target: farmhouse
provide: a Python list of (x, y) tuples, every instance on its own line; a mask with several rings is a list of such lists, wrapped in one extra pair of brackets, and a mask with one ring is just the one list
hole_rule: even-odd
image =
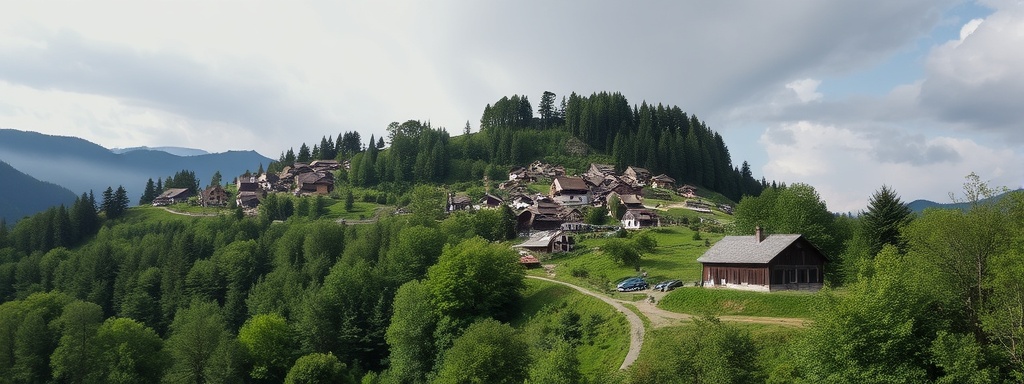
[(651, 186), (654, 188), (673, 189), (676, 181), (672, 178), (664, 174), (660, 174), (651, 178)]
[(550, 253), (567, 252), (574, 249), (575, 242), (573, 237), (559, 230), (554, 230), (550, 231), (543, 231), (537, 232), (526, 241), (513, 247), (522, 249), (527, 251), (539, 253)]
[(650, 181), (651, 177), (650, 171), (644, 168), (632, 166), (629, 166), (623, 173), (623, 178), (627, 180), (631, 184), (639, 186), (644, 186)]
[(621, 219), (621, 224), (624, 229), (637, 229), (655, 226), (660, 226), (660, 221), (658, 215), (651, 211), (646, 209), (628, 209)]
[(219, 185), (214, 185), (201, 192), (201, 205), (205, 207), (216, 206), (225, 206), (227, 203), (227, 192)]
[(702, 264), (702, 282), (705, 287), (722, 287), (765, 292), (781, 290), (808, 290), (815, 291), (821, 288), (824, 276), (825, 265), (829, 260), (823, 253), (801, 235), (797, 234), (774, 234), (766, 237), (759, 226), (753, 236), (726, 236), (696, 260)]
[(587, 205), (593, 201), (593, 196), (587, 184), (582, 178), (574, 177), (555, 177), (550, 188), (550, 196), (559, 203), (566, 206)]
[(188, 189), (180, 188), (169, 188), (153, 200), (152, 206), (163, 206), (185, 202), (192, 196)]

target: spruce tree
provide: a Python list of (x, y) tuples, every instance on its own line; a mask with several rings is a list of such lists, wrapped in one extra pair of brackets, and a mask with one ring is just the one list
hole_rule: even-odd
[(869, 200), (868, 210), (862, 215), (862, 229), (870, 247), (871, 255), (877, 254), (885, 244), (890, 244), (902, 249), (905, 244), (900, 237), (900, 228), (911, 220), (911, 210), (899, 197), (894, 190), (884, 184), (880, 189), (875, 192)]

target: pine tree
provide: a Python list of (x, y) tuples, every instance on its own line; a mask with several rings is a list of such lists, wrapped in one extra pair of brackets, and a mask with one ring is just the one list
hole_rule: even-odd
[(868, 210), (862, 215), (862, 228), (865, 236), (870, 246), (871, 255), (877, 254), (885, 244), (890, 244), (902, 248), (904, 243), (900, 236), (900, 228), (911, 221), (911, 209), (903, 203), (894, 190), (884, 185), (873, 194), (869, 201)]
[(155, 196), (156, 192), (156, 186), (152, 178), (148, 178), (144, 191), (139, 201), (139, 205), (143, 205), (150, 204)]
[(295, 161), (302, 163), (308, 163), (311, 159), (311, 152), (309, 147), (304, 143), (300, 147), (300, 148)]

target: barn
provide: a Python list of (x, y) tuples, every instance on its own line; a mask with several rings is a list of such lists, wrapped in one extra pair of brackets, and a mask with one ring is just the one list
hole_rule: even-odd
[(783, 290), (801, 290), (816, 291), (822, 287), (826, 265), (830, 261), (822, 252), (800, 234), (774, 234), (765, 236), (759, 226), (753, 236), (726, 236), (696, 260), (702, 264), (702, 284), (706, 287), (721, 287), (765, 292)]

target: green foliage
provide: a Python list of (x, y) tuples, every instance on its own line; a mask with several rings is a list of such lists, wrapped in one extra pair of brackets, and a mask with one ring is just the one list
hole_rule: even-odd
[(817, 295), (804, 292), (775, 292), (769, 293), (722, 289), (707, 289), (699, 287), (685, 287), (675, 289), (661, 300), (658, 304), (660, 308), (679, 313), (706, 314), (718, 316), (727, 315), (757, 316), (795, 318), (812, 318), (812, 310), (820, 301)]
[(50, 358), (50, 363), (54, 378), (65, 382), (78, 383), (95, 380), (90, 374), (99, 367), (95, 366), (96, 357), (101, 351), (95, 349), (93, 341), (96, 331), (103, 319), (103, 312), (101, 307), (95, 304), (80, 301), (76, 301), (65, 306), (61, 317), (57, 319), (57, 324), (61, 331), (61, 336), (58, 344)]
[(170, 333), (166, 345), (172, 357), (173, 363), (163, 380), (175, 382), (201, 383), (229, 377), (240, 378), (242, 374), (237, 360), (242, 356), (236, 355), (240, 352), (236, 340), (228, 331), (219, 307), (213, 302), (196, 300), (192, 302), (189, 306), (178, 310), (170, 327)]
[(863, 278), (851, 285), (845, 294), (826, 296), (826, 309), (815, 318), (809, 329), (800, 360), (807, 380), (813, 382), (886, 383), (897, 382), (921, 382), (927, 378), (927, 355), (921, 352), (928, 350), (940, 324), (928, 293), (922, 290), (908, 274), (913, 265), (896, 254), (895, 249), (887, 246), (877, 257), (874, 264), (875, 274), (870, 278)]
[(100, 354), (99, 359), (94, 362), (93, 369), (97, 372), (96, 376), (101, 382), (118, 383), (153, 383), (159, 381), (163, 375), (168, 357), (163, 349), (163, 342), (153, 330), (131, 319), (123, 318), (110, 318), (100, 325), (93, 340), (95, 348)]
[(641, 254), (633, 242), (623, 239), (609, 239), (601, 248), (602, 252), (615, 263), (639, 268), (641, 258)]
[(412, 199), (408, 207), (412, 215), (409, 220), (410, 225), (419, 225), (431, 227), (436, 226), (436, 221), (443, 217), (445, 209), (445, 194), (441, 189), (427, 185), (417, 185), (411, 193)]
[(520, 338), (512, 327), (492, 319), (484, 319), (471, 324), (445, 353), (437, 374), (436, 383), (522, 383), (527, 379), (530, 362), (528, 345)]
[(345, 384), (356, 382), (346, 370), (346, 365), (340, 362), (337, 357), (330, 353), (311, 353), (297, 359), (285, 378), (284, 383), (289, 384), (308, 384), (331, 383), (340, 383)]
[(432, 302), (439, 313), (445, 316), (463, 319), (486, 316), (502, 319), (507, 318), (513, 305), (518, 301), (523, 285), (524, 271), (518, 263), (518, 256), (512, 249), (499, 244), (491, 244), (480, 238), (472, 238), (452, 247), (446, 247), (436, 264), (428, 269), (426, 284), (432, 295)]
[(629, 383), (687, 383), (691, 382), (738, 383), (753, 383), (758, 376), (757, 349), (749, 332), (734, 326), (727, 325), (712, 316), (693, 320), (693, 325), (682, 328), (677, 342), (669, 344), (663, 343), (654, 345), (659, 349), (651, 352), (656, 358), (643, 359), (629, 369)]
[(433, 337), (437, 321), (437, 316), (430, 301), (430, 293), (425, 285), (417, 281), (410, 281), (399, 288), (394, 300), (394, 311), (385, 337), (390, 348), (390, 368), (386, 375), (396, 382), (405, 383), (422, 383), (434, 365), (436, 354)]
[(875, 192), (869, 200), (868, 209), (861, 217), (862, 230), (869, 245), (869, 251), (871, 255), (877, 254), (885, 244), (890, 244), (903, 250), (904, 242), (900, 237), (899, 230), (912, 219), (909, 207), (901, 201), (896, 192), (887, 186), (883, 186)]
[(579, 384), (588, 382), (580, 370), (580, 362), (575, 349), (571, 344), (565, 342), (561, 342), (556, 344), (552, 350), (544, 354), (537, 359), (530, 371), (529, 383)]
[(295, 347), (292, 332), (284, 317), (274, 314), (263, 314), (254, 316), (245, 322), (238, 334), (238, 340), (247, 352), (252, 368), (250, 375), (253, 379), (271, 382), (278, 382), (282, 381), (293, 363)]

